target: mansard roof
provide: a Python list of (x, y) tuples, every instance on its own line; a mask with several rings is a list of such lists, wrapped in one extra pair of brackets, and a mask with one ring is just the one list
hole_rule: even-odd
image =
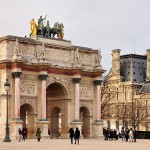
[(121, 54), (120, 59), (128, 58), (132, 58), (145, 59), (148, 57), (145, 55), (132, 54), (128, 54), (126, 55), (122, 55)]
[(143, 55), (131, 54), (127, 54), (129, 55), (124, 55), (120, 56), (120, 75), (123, 76), (125, 82), (126, 81), (131, 81), (138, 82), (140, 83), (145, 82), (146, 76), (146, 62), (147, 56)]

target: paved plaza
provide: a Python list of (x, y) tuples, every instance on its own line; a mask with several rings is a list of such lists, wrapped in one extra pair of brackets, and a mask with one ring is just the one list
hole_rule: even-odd
[(41, 139), (41, 142), (37, 142), (37, 140), (35, 139), (28, 139), (25, 141), (19, 142), (16, 140), (12, 140), (12, 142), (8, 143), (6, 143), (1, 140), (0, 143), (0, 150), (149, 150), (150, 148), (150, 140), (139, 140), (135, 143), (126, 142), (122, 142), (121, 139), (118, 141), (105, 141), (101, 139), (81, 139), (80, 141), (80, 145), (70, 144), (70, 140), (68, 139)]

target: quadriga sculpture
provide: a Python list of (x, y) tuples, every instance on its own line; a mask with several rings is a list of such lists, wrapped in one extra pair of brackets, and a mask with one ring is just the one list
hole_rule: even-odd
[(52, 38), (50, 37), (55, 38), (55, 36), (56, 34), (58, 39), (63, 39), (64, 35), (64, 25), (61, 23), (55, 22), (57, 23), (55, 23), (53, 28), (50, 28), (49, 22), (48, 20), (46, 26), (45, 27), (43, 22), (46, 18), (46, 15), (45, 18), (41, 18), (43, 17), (41, 15), (40, 18), (38, 21), (38, 26), (35, 22), (33, 18), (30, 22), (30, 25), (31, 31), (30, 36), (40, 35), (39, 36), (47, 37)]

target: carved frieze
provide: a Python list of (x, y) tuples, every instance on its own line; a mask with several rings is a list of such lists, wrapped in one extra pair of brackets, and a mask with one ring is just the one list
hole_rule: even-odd
[(36, 58), (37, 54), (36, 47), (34, 46), (28, 45), (20, 44), (20, 55), (29, 56), (35, 56)]
[(27, 80), (36, 81), (38, 78), (38, 76), (30, 74), (22, 74), (21, 76), (21, 80)]
[(36, 84), (34, 83), (26, 82), (22, 81), (21, 84), (21, 94), (35, 95), (36, 93)]
[(92, 81), (88, 80), (86, 80), (82, 79), (80, 85), (81, 86), (92, 86)]

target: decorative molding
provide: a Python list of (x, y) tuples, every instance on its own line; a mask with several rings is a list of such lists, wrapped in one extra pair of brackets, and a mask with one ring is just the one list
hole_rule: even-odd
[(36, 81), (38, 79), (37, 76), (38, 75), (26, 74), (22, 74), (21, 76), (21, 80), (27, 80)]

